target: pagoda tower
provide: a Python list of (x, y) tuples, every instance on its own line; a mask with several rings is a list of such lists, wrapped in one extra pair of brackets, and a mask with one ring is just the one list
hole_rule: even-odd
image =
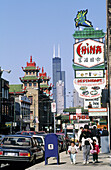
[(39, 73), (39, 77), (42, 81), (40, 84), (40, 91), (47, 95), (48, 96), (52, 96), (51, 92), (50, 92), (53, 86), (51, 82), (49, 85), (49, 82), (51, 78), (49, 76), (48, 77), (46, 72), (44, 72), (44, 69), (42, 66), (42, 73)]
[(38, 75), (38, 73), (40, 70), (39, 66), (36, 67), (36, 63), (34, 62), (32, 62), (32, 56), (30, 56), (30, 60), (29, 64), (28, 61), (26, 67), (22, 67), (22, 69), (25, 73), (24, 77), (20, 77), (20, 79), (23, 84), (23, 89), (26, 88), (27, 92), (27, 96), (30, 100), (31, 104), (30, 111), (30, 128), (36, 131), (40, 130), (39, 129), (39, 101), (38, 97), (39, 98), (40, 82), (42, 81)]
[(39, 73), (39, 78), (43, 81), (40, 84), (40, 89), (39, 102), (39, 106), (40, 114), (39, 119), (41, 123), (39, 124), (40, 130), (43, 130), (48, 132), (50, 131), (51, 133), (53, 126), (52, 128), (53, 124), (52, 126), (53, 122), (52, 124), (53, 120), (53, 114), (51, 112), (51, 104), (52, 102), (51, 95), (52, 97), (51, 90), (53, 86), (51, 82), (49, 85), (49, 82), (51, 78), (49, 76), (48, 77), (46, 72), (44, 72), (44, 68), (42, 66), (42, 71), (43, 72)]

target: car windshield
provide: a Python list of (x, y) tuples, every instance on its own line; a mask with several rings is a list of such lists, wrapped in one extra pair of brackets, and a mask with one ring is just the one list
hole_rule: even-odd
[(34, 135), (34, 132), (22, 132), (22, 135)]
[(72, 134), (67, 134), (68, 138), (73, 138), (75, 136)]
[(62, 141), (62, 136), (61, 135), (57, 135), (59, 140), (60, 138)]
[(5, 137), (2, 142), (2, 145), (8, 145), (21, 146), (30, 146), (30, 141), (31, 143), (30, 138), (20, 137)]
[(39, 143), (43, 144), (43, 142), (41, 138), (39, 137), (36, 138), (39, 144), (41, 144)]

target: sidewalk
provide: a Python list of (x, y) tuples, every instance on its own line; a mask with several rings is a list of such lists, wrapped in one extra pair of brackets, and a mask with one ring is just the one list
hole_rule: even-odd
[(90, 155), (89, 162), (89, 164), (87, 165), (83, 165), (82, 162), (83, 162), (82, 151), (79, 151), (77, 155), (76, 156), (76, 163), (77, 161), (76, 165), (71, 165), (70, 163), (70, 159), (69, 154), (65, 154), (67, 153), (65, 152), (60, 153), (60, 163), (61, 164), (57, 165), (57, 161), (56, 158), (49, 158), (48, 162), (48, 166), (47, 164), (46, 166), (44, 161), (40, 163), (38, 163), (32, 167), (31, 167), (26, 170), (75, 170), (73, 169), (82, 170), (90, 170), (88, 169), (93, 170), (111, 170), (111, 156), (110, 152), (109, 154), (104, 154), (100, 153), (99, 156), (99, 160), (98, 158), (99, 163), (97, 163), (93, 164), (92, 159), (92, 155)]

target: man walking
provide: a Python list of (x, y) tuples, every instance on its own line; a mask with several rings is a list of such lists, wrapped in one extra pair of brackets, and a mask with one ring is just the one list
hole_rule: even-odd
[(82, 142), (82, 146), (83, 150), (82, 148), (83, 152), (83, 161), (84, 159), (83, 164), (89, 164), (89, 163), (88, 159), (89, 161), (90, 147), (92, 142), (93, 142), (91, 138), (92, 137), (91, 133), (89, 129), (89, 127), (90, 126), (86, 125), (85, 124), (84, 129), (81, 134), (80, 137), (79, 142), (79, 146), (80, 148)]

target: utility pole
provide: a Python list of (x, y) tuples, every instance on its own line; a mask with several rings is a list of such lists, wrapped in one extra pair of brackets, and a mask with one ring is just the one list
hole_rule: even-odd
[(33, 119), (34, 123), (34, 132), (36, 127), (36, 126), (35, 122), (36, 124), (35, 115), (35, 94), (34, 97), (34, 121)]
[(2, 73), (1, 68), (0, 66), (0, 124), (1, 122), (1, 117), (2, 107), (2, 103), (1, 105), (2, 101), (2, 81), (1, 77)]
[(15, 130), (15, 89), (14, 91), (14, 132)]

